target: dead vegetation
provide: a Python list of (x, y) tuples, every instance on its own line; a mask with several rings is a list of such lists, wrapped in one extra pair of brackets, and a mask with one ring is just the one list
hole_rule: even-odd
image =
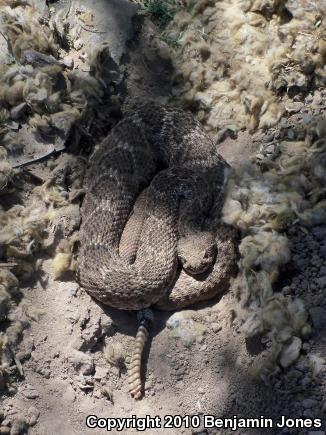
[(176, 71), (174, 94), (180, 102), (184, 102), (195, 110), (199, 118), (213, 134), (226, 127), (232, 134), (241, 129), (267, 129), (275, 125), (284, 114), (298, 110), (304, 94), (309, 90), (325, 84), (325, 24), (323, 18), (325, 7), (322, 1), (312, 2), (291, 2), (266, 0), (252, 1), (243, 0), (221, 1), (204, 0), (199, 2), (191, 9), (184, 8), (178, 11), (164, 35), (177, 43), (170, 51)]
[[(24, 144), (32, 137), (41, 149), (49, 139), (60, 138), (56, 146), (63, 150), (68, 142), (79, 152), (82, 143), (91, 145), (109, 129), (115, 114), (119, 112), (120, 99), (116, 92), (122, 82), (107, 46), (101, 47), (84, 65), (90, 64), (86, 72), (74, 69), (65, 59), (65, 55), (80, 44), (80, 30), (68, 20), (69, 10), (59, 14), (52, 10), (49, 22), (44, 21), (33, 7), (18, 1), (2, 2), (1, 12), (4, 18), (12, 64), (1, 65), (0, 88), (0, 198), (3, 204), (0, 209), (0, 321), (8, 320), (11, 310), (17, 306), (17, 294), (20, 283), (39, 269), (38, 253), (46, 251), (54, 257), (52, 265), (55, 277), (59, 279), (75, 267), (75, 239), (73, 234), (78, 226), (78, 215), (74, 219), (69, 232), (62, 235), (58, 221), (61, 211), (72, 205), (77, 207), (81, 196), (84, 162), (76, 157), (63, 164), (60, 159), (49, 162), (52, 177), (35, 188), (30, 199), (23, 198), (23, 204), (7, 205), (7, 195), (16, 191), (15, 178), (22, 173), (16, 167), (26, 160), (27, 149)], [(160, 36), (165, 41), (158, 49), (172, 57), (175, 68), (174, 100), (191, 108), (214, 135), (223, 128), (235, 135), (239, 129), (267, 129), (277, 124), (282, 116), (301, 111), (306, 94), (325, 85), (326, 39), (324, 17), (326, 11), (323, 2), (256, 0), (204, 1), (182, 4), (164, 24), (169, 25)], [(324, 119), (316, 119), (306, 125), (300, 139), (279, 140), (262, 146), (255, 156), (234, 172), (230, 180), (224, 212), (224, 221), (238, 228), (241, 232), (239, 275), (237, 279), (239, 302), (234, 308), (247, 335), (263, 334), (270, 343), (265, 359), (253, 366), (253, 373), (265, 379), (296, 361), (302, 348), (302, 342), (311, 335), (311, 327), (303, 301), (297, 298), (286, 298), (274, 289), (290, 257), (287, 229), (298, 223), (304, 232), (313, 226), (325, 222), (325, 206), (326, 124)], [(16, 366), (19, 374), (20, 362), (12, 353), (25, 325), (13, 321), (12, 328), (0, 337), (0, 391), (9, 385), (10, 367)], [(115, 367), (123, 360), (121, 348), (107, 348), (106, 358)], [(77, 10), (75, 16), (81, 26), (93, 27), (92, 14), (85, 10)], [(21, 126), (25, 126), (28, 132), (27, 140), (21, 140)]]
[[(284, 266), (290, 259), (290, 252), (286, 230), (295, 224), (301, 224), (304, 229), (325, 222), (326, 216), (325, 185), (325, 168), (324, 164), (326, 153), (325, 119), (313, 120), (306, 128), (305, 137), (302, 141), (282, 141), (270, 145), (255, 156), (236, 171), (231, 178), (223, 211), (224, 221), (239, 228), (243, 234), (239, 249), (241, 256), (238, 282), (241, 305), (239, 313), (245, 320), (244, 328), (248, 334), (266, 333), (272, 344), (269, 350), (269, 354), (263, 365), (256, 368), (261, 376), (266, 376), (279, 370), (279, 364), (285, 368), (298, 357), (302, 342), (300, 338), (307, 339), (311, 331), (303, 301), (298, 299), (289, 299), (273, 290), (273, 286), (277, 281)], [(292, 352), (287, 352), (285, 348), (291, 348)], [(295, 339), (296, 346), (292, 346)]]
[[(17, 180), (21, 183), (29, 172), (22, 169), (46, 156), (65, 149), (68, 144), (79, 152), (79, 143), (83, 142), (85, 149), (105, 133), (114, 120), (110, 114), (119, 114), (119, 96), (114, 96), (114, 87), (121, 82), (107, 46), (100, 47), (89, 59), (87, 70), (74, 69), (64, 61), (66, 50), (73, 46), (78, 34), (75, 27), (63, 26), (59, 35), (57, 14), (46, 20), (35, 7), (23, 2), (2, 1), (0, 10), (3, 30), (2, 37), (6, 39), (10, 62), (0, 65), (0, 139), (0, 193), (1, 197), (0, 216), (0, 276), (1, 286), (0, 305), (1, 321), (9, 318), (10, 312), (19, 301), (12, 297), (11, 288), (18, 288), (20, 282), (32, 277), (40, 269), (41, 263), (38, 259), (39, 253), (56, 253), (53, 263), (54, 276), (58, 278), (68, 271), (73, 271), (75, 266), (75, 251), (76, 235), (72, 235), (79, 225), (79, 209), (78, 202), (83, 193), (82, 184), (85, 161), (77, 156), (66, 156), (50, 162), (48, 168), (53, 172), (47, 180), (37, 178), (38, 184), (26, 197), (15, 184)], [(72, 219), (71, 232), (63, 235), (60, 218), (64, 212)], [(92, 25), (86, 10), (76, 10), (76, 19), (88, 27)], [(14, 347), (18, 340), (11, 341), (6, 332), (2, 341)], [(15, 192), (18, 204), (12, 205), (8, 199)], [(2, 389), (4, 389), (7, 377), (1, 376)], [(68, 48), (62, 46), (63, 39), (69, 40)], [(0, 352), (5, 353), (6, 346), (2, 345)], [(64, 238), (58, 243), (59, 234)]]

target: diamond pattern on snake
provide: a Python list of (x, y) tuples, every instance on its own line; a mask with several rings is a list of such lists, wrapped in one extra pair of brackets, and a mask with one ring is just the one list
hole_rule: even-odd
[[(217, 146), (200, 124), (191, 114), (178, 108), (162, 106), (154, 102), (148, 102), (127, 113), (102, 142), (91, 158), (85, 181), (86, 194), (82, 206), (82, 222), (80, 234), (81, 247), (79, 252), (77, 277), (82, 287), (93, 297), (103, 303), (122, 310), (142, 310), (152, 307), (168, 310), (181, 309), (201, 301), (210, 299), (224, 292), (235, 269), (237, 256), (235, 230), (220, 222), (226, 183), (230, 167), (217, 151)], [(135, 368), (130, 378), (136, 379), (136, 392), (131, 391), (135, 398), (141, 397), (140, 381), (136, 376), (140, 369), (141, 354), (147, 335), (141, 331), (142, 340), (133, 359)], [(148, 326), (148, 319), (145, 315), (141, 327), (143, 332)]]

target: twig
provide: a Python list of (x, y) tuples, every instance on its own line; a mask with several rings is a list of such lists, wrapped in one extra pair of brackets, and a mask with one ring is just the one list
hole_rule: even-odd
[(13, 357), (17, 368), (21, 376), (24, 377), (24, 371), (21, 363), (19, 359), (16, 355), (15, 353), (9, 345), (7, 345), (7, 346)]
[(15, 58), (12, 47), (12, 45), (9, 38), (6, 37), (2, 31), (0, 31), (0, 33), (5, 40), (7, 44), (8, 51), (12, 57), (13, 56)]
[(70, 13), (72, 5), (72, 0), (69, 0), (69, 3), (66, 14), (65, 15), (64, 20), (67, 20), (68, 16)]
[(18, 265), (18, 263), (12, 262), (10, 263), (0, 263), (0, 267), (13, 267)]
[(22, 163), (15, 165), (11, 166), (15, 169), (16, 169), (30, 165), (34, 163), (37, 163), (42, 161), (65, 150), (67, 148), (63, 147), (62, 148), (56, 149), (54, 149), (47, 154), (44, 155), (40, 157), (38, 157), (34, 159), (28, 160)]
[(86, 27), (79, 22), (78, 25), (84, 30), (88, 32), (99, 34), (103, 34), (107, 33), (106, 31), (102, 31), (95, 29), (90, 29)]

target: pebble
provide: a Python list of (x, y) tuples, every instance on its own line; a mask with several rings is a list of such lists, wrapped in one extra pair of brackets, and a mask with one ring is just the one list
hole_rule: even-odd
[(35, 399), (39, 397), (39, 393), (30, 385), (26, 385), (25, 389), (22, 392), (23, 396), (29, 399)]
[(296, 135), (295, 131), (293, 129), (289, 129), (287, 133), (287, 137), (292, 140), (295, 139)]
[(191, 318), (192, 314), (188, 311), (181, 311), (173, 314), (169, 319), (166, 324), (168, 328), (173, 333), (174, 337), (180, 339), (185, 347), (191, 347), (194, 342), (201, 343), (204, 337), (203, 337), (206, 332), (206, 327), (199, 323), (195, 321)]
[(75, 297), (77, 294), (78, 288), (79, 290), (79, 285), (76, 283), (71, 283), (68, 290), (70, 296)]
[(69, 403), (74, 402), (75, 398), (75, 392), (71, 385), (68, 385), (65, 392), (64, 391), (63, 397), (63, 401)]
[(289, 366), (297, 360), (299, 356), (302, 344), (302, 342), (300, 338), (296, 337), (292, 337), (291, 341), (289, 345), (285, 346), (281, 353), (280, 359), (280, 363), (283, 368), (285, 368)]
[(287, 381), (290, 382), (296, 382), (302, 377), (302, 373), (299, 370), (293, 369), (289, 371), (289, 372), (286, 376)]
[(317, 278), (316, 282), (319, 287), (323, 289), (325, 289), (326, 287), (326, 276), (322, 276), (318, 278)]
[(288, 113), (296, 113), (300, 111), (303, 108), (304, 104), (300, 102), (288, 102), (285, 107)]
[(22, 416), (17, 416), (13, 422), (10, 432), (10, 435), (20, 435), (26, 432), (27, 427), (25, 418)]
[(326, 257), (326, 245), (321, 245), (319, 249), (319, 254), (324, 257)]
[(314, 95), (312, 104), (315, 106), (317, 106), (321, 104), (322, 104), (323, 100), (321, 93), (319, 91), (315, 91), (315, 94)]
[(312, 307), (309, 311), (309, 313), (311, 317), (314, 328), (318, 330), (323, 328), (326, 327), (326, 309), (316, 306), (317, 307)]
[(215, 333), (219, 332), (222, 328), (218, 323), (214, 322), (212, 324), (211, 322), (211, 327), (214, 333)]
[(302, 119), (304, 124), (309, 124), (307, 123), (311, 122), (312, 116), (311, 114), (305, 113), (304, 113), (302, 117)]
[(13, 120), (17, 120), (23, 117), (27, 111), (28, 107), (27, 103), (24, 102), (12, 108), (10, 113)]
[(323, 241), (325, 239), (326, 235), (326, 227), (324, 226), (317, 226), (311, 229), (313, 234), (318, 240)]
[(310, 351), (311, 347), (309, 343), (305, 343), (302, 345), (302, 349), (304, 353), (308, 353)]
[(68, 57), (64, 57), (63, 62), (65, 66), (69, 69), (73, 69), (74, 65), (74, 59), (72, 57), (66, 56)]
[(309, 386), (311, 383), (311, 378), (307, 376), (308, 377), (304, 377), (301, 382), (301, 385), (305, 387)]
[(105, 385), (104, 385), (101, 390), (101, 394), (112, 403), (113, 403), (113, 394), (111, 389)]
[(207, 432), (204, 427), (205, 426), (200, 426), (199, 428), (193, 429), (192, 430), (192, 435), (206, 435), (207, 433)]
[(96, 370), (94, 375), (94, 379), (99, 380), (100, 380), (107, 377), (108, 372), (108, 368), (102, 367), (96, 367)]
[(291, 293), (291, 288), (290, 286), (287, 286), (283, 287), (282, 291), (284, 295), (292, 294)]
[(92, 397), (99, 399), (103, 397), (102, 394), (101, 390), (99, 389), (95, 389), (93, 392)]
[(319, 275), (323, 277), (326, 276), (326, 266), (322, 266), (320, 269), (319, 273), (321, 274)]
[(91, 356), (88, 355), (80, 351), (71, 348), (68, 356), (68, 360), (75, 369), (77, 371), (84, 375), (88, 375), (94, 372), (94, 362)]
[(2, 422), (1, 424), (4, 426), (11, 426), (12, 420), (7, 416)]
[(308, 356), (309, 362), (314, 376), (317, 376), (324, 368), (326, 364), (326, 362), (324, 358), (314, 354), (310, 353)]
[(307, 398), (302, 401), (302, 404), (305, 409), (309, 409), (314, 407), (318, 405), (318, 401), (314, 399)]
[(28, 417), (28, 421), (27, 422), (29, 426), (33, 426), (37, 423), (40, 413), (40, 412), (36, 407), (32, 406), (28, 409), (27, 413)]
[(171, 54), (169, 46), (166, 43), (162, 41), (158, 41), (158, 45), (157, 54), (163, 59), (167, 60), (171, 58)]
[(311, 260), (312, 267), (313, 266), (320, 268), (320, 267), (322, 264), (322, 259), (317, 255), (313, 255), (312, 259)]
[(81, 49), (84, 45), (84, 43), (80, 40), (82, 39), (76, 39), (73, 44), (75, 50), (77, 50), (77, 51)]

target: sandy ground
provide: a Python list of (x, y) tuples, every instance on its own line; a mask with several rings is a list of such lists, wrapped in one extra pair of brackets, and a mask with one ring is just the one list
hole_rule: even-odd
[[(233, 310), (237, 302), (236, 290), (232, 287), (222, 298), (200, 307), (176, 313), (155, 312), (155, 320), (146, 353), (145, 382), (145, 397), (140, 401), (134, 401), (128, 394), (126, 364), (132, 348), (137, 325), (135, 314), (122, 312), (99, 305), (80, 289), (71, 274), (63, 281), (54, 279), (51, 256), (43, 254), (40, 272), (28, 281), (22, 283), (20, 303), (10, 315), (12, 322), (19, 319), (24, 327), (22, 340), (17, 346), (17, 355), (23, 366), (24, 376), (13, 372), (10, 388), (2, 393), (2, 418), (0, 433), (41, 435), (104, 434), (106, 428), (86, 428), (86, 418), (90, 415), (106, 418), (118, 418), (154, 416), (161, 416), (161, 429), (147, 428), (145, 433), (166, 435), (189, 434), (309, 434), (322, 435), (326, 429), (326, 381), (324, 376), (326, 368), (326, 301), (325, 297), (326, 277), (326, 226), (319, 226), (306, 233), (298, 226), (290, 229), (292, 259), (282, 277), (279, 288), (285, 295), (298, 295), (305, 301), (315, 328), (312, 337), (304, 344), (300, 357), (294, 365), (280, 373), (266, 385), (252, 376), (250, 368), (254, 360), (260, 356), (266, 346), (258, 335), (249, 341), (241, 329)], [(106, 34), (83, 34), (86, 47), (99, 42), (99, 38), (109, 41), (113, 57), (125, 75), (127, 87), (126, 104), (134, 98), (153, 97), (164, 101), (168, 100), (171, 71), (168, 61), (158, 61), (146, 45), (154, 30), (149, 22), (141, 31), (138, 21), (132, 23), (135, 6), (123, 1), (84, 1), (79, 3), (94, 9), (96, 26)], [(290, 418), (322, 418), (322, 427), (297, 429), (265, 428), (212, 429), (203, 427), (202, 422), (204, 415), (213, 415), (217, 418), (258, 418), (262, 416), (278, 421), (284, 415)], [(258, 141), (268, 141), (268, 133), (254, 137), (242, 132), (236, 140), (228, 139), (220, 144), (220, 151), (231, 164), (237, 165), (258, 148)], [(199, 428), (162, 427), (169, 422), (168, 415), (199, 416), (201, 420)], [(68, 207), (61, 210), (61, 221), (64, 235), (69, 233), (72, 220), (78, 225), (78, 210)], [(50, 170), (46, 163), (40, 163), (31, 167), (31, 172), (42, 174), (43, 180), (50, 176)], [(120, 432), (112, 428), (111, 433), (139, 433), (136, 429), (124, 429)], [(32, 182), (24, 187), (26, 198), (33, 186)]]

